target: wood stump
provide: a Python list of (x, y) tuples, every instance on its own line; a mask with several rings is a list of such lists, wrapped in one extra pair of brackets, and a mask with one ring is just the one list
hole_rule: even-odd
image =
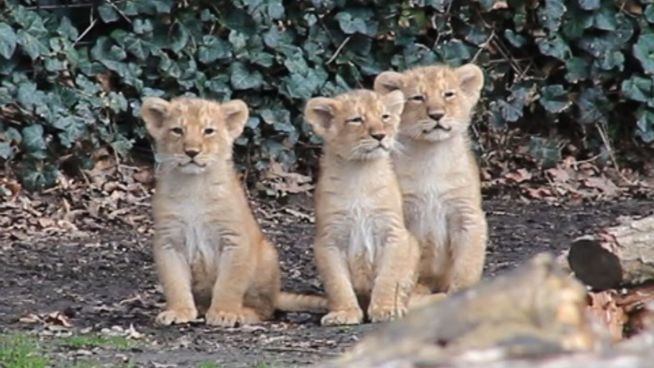
[(654, 280), (654, 216), (649, 216), (638, 220), (623, 220), (620, 225), (601, 229), (594, 234), (584, 236), (576, 239), (572, 242), (568, 256), (568, 262), (576, 277), (595, 290), (603, 290), (644, 283), (649, 280)]

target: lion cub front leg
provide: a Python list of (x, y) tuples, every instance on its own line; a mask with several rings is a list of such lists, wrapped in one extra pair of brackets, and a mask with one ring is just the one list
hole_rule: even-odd
[(321, 320), (321, 325), (347, 325), (360, 324), (363, 320), (363, 312), (360, 307), (349, 276), (349, 271), (346, 262), (346, 258), (338, 248), (330, 245), (325, 241), (318, 240), (314, 249), (317, 267), (325, 288), (329, 304), (329, 313), (324, 316)]
[(479, 211), (472, 215), (465, 216), (461, 215), (452, 215), (450, 223), (450, 252), (452, 265), (450, 271), (448, 292), (456, 291), (467, 288), (477, 283), (481, 278), (485, 259), (485, 255), (487, 244), (487, 224), (483, 212)]
[(251, 285), (254, 272), (254, 266), (248, 256), (249, 252), (248, 244), (239, 244), (234, 246), (225, 247), (220, 257), (218, 275), (217, 279), (212, 292), (212, 299), (211, 304), (205, 315), (206, 323), (210, 325), (225, 327), (255, 323), (260, 321), (260, 319), (254, 310), (243, 306), (244, 297), (247, 290)]
[(156, 322), (163, 325), (187, 323), (197, 318), (198, 314), (194, 301), (191, 286), (191, 273), (188, 263), (181, 253), (177, 251), (170, 245), (156, 240), (153, 252), (158, 275), (163, 288), (164, 294), (166, 301), (166, 309), (156, 317)]
[(397, 319), (405, 315), (408, 308), (409, 298), (414, 289), (417, 278), (417, 269), (419, 258), (419, 250), (417, 241), (407, 231), (398, 231), (391, 235), (385, 245), (372, 292), (370, 305), (368, 311), (368, 316), (371, 322), (382, 322)]

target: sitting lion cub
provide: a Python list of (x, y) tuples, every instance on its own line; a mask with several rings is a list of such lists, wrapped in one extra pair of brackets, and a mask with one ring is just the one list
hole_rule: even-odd
[(402, 73), (384, 72), (377, 77), (374, 84), (375, 90), (381, 93), (395, 93), (400, 90), (408, 97), (402, 114), (398, 137), (400, 148), (393, 159), (403, 195), (405, 220), (408, 228), (421, 244), (422, 251), (419, 284), (431, 291), (451, 291), (470, 286), (480, 279), (484, 263), (487, 238), (487, 225), (481, 203), (479, 171), (471, 148), (467, 131), (470, 123), (472, 111), (478, 100), (483, 83), (483, 72), (472, 63), (456, 68), (441, 66), (420, 67)]
[(155, 234), (153, 252), (158, 273), (166, 299), (166, 310), (159, 314), (156, 319), (160, 324), (184, 323), (194, 319), (200, 314), (205, 314), (207, 324), (227, 327), (255, 322), (272, 317), (275, 307), (290, 311), (299, 310), (326, 311), (325, 298), (280, 293), (280, 274), (277, 252), (261, 231), (253, 215), (232, 164), (232, 146), (234, 139), (240, 135), (248, 118), (248, 107), (243, 101), (235, 100), (221, 104), (201, 99), (177, 98), (169, 102), (159, 98), (150, 97), (144, 99), (141, 113), (149, 133), (155, 139), (157, 168), (156, 173), (157, 183), (153, 203)]
[(368, 305), (367, 316), (373, 322), (392, 320), (405, 314), (410, 295), (416, 282), (420, 247), (404, 226), (401, 194), (389, 155), (393, 147), (397, 127), (404, 103), (404, 95), (399, 91), (383, 96), (367, 90), (356, 90), (333, 98), (316, 97), (310, 100), (305, 107), (305, 118), (324, 142), (321, 170), (315, 193), (315, 201), (317, 233), (314, 248), (317, 266), (326, 290), (330, 312), (322, 318), (322, 325), (357, 324), (363, 321), (362, 306)]

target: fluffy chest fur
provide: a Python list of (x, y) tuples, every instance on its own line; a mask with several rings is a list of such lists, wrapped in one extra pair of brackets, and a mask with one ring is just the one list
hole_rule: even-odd
[(224, 188), (219, 185), (206, 186), (201, 182), (189, 181), (159, 186), (154, 202), (155, 221), (156, 229), (160, 236), (168, 237), (172, 246), (183, 255), (190, 264), (201, 263), (205, 264), (206, 268), (213, 268), (220, 254), (223, 228), (220, 224), (225, 222), (221, 214), (231, 213), (223, 208), (228, 202), (223, 199)]
[(394, 158), (394, 164), (402, 192), (406, 226), (424, 245), (426, 241), (437, 247), (447, 246), (448, 238), (448, 215), (458, 210), (462, 203), (468, 202), (473, 203), (478, 200), (479, 183), (478, 172), (474, 159), (471, 155), (465, 139), (455, 139), (426, 147), (407, 142), (406, 147), (411, 147), (408, 151), (398, 154)]
[(349, 258), (364, 257), (368, 262), (373, 263), (383, 246), (384, 234), (386, 231), (384, 221), (375, 212), (375, 208), (370, 202), (365, 199), (359, 199), (351, 201), (349, 206), (344, 209), (337, 226), (341, 228), (336, 232), (341, 235), (339, 242), (345, 246)]
[(320, 222), (323, 227), (322, 232), (326, 232), (350, 259), (363, 259), (372, 264), (376, 263), (376, 259), (380, 256), (390, 229), (402, 222), (401, 207), (401, 197), (397, 183), (389, 162), (386, 166), (380, 165), (375, 170), (371, 168), (359, 168), (355, 171), (349, 172), (331, 172), (327, 170), (323, 180), (319, 185), (318, 190), (322, 193), (317, 204), (317, 213), (320, 218)]

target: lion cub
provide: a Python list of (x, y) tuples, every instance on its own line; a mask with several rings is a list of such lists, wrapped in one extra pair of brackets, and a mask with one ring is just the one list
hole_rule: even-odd
[(480, 176), (467, 133), (473, 109), (479, 98), (483, 83), (483, 72), (472, 63), (456, 68), (441, 66), (419, 67), (402, 73), (384, 72), (377, 77), (373, 88), (380, 93), (395, 93), (400, 90), (408, 97), (402, 114), (398, 137), (401, 149), (392, 157), (403, 195), (405, 222), (410, 231), (420, 242), (422, 251), (419, 284), (431, 291), (451, 291), (470, 286), (480, 280), (484, 263), (487, 238), (487, 226), (484, 213), (481, 207)]
[(176, 98), (169, 102), (159, 98), (144, 98), (141, 114), (156, 145), (156, 192), (153, 198), (155, 233), (153, 250), (156, 266), (166, 299), (166, 309), (155, 318), (160, 324), (185, 323), (204, 313), (207, 324), (227, 327), (255, 322), (272, 317), (275, 307), (287, 310), (326, 310), (325, 298), (280, 293), (280, 272), (276, 250), (263, 234), (250, 209), (247, 199), (233, 168), (232, 159), (233, 140), (240, 135), (248, 118), (248, 106), (240, 100), (219, 103), (200, 99)]
[(315, 193), (315, 201), (317, 233), (314, 248), (317, 266), (326, 290), (330, 312), (322, 318), (322, 325), (357, 324), (363, 321), (362, 306), (368, 305), (367, 316), (373, 322), (392, 320), (405, 314), (410, 295), (416, 282), (419, 253), (418, 244), (405, 228), (403, 221), (401, 194), (389, 155), (393, 147), (396, 132), (405, 97), (399, 90), (384, 96), (368, 90), (356, 90), (333, 98), (317, 97), (310, 100), (305, 107), (305, 118), (324, 142), (321, 170)]

